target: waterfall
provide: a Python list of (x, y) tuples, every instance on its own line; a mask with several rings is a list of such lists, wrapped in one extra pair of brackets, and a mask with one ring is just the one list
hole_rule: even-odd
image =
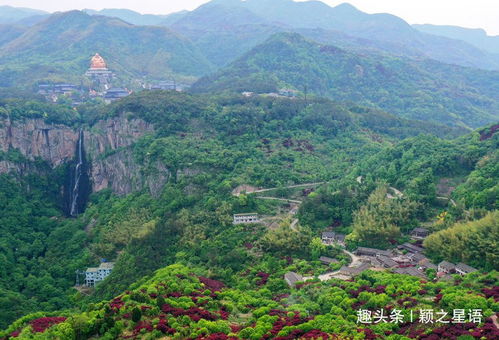
[(88, 165), (85, 158), (84, 141), (84, 134), (82, 129), (80, 129), (78, 139), (75, 150), (75, 156), (68, 168), (67, 171), (64, 193), (65, 199), (65, 209), (68, 216), (72, 217), (76, 217), (84, 211), (90, 192), (90, 184), (88, 172)]
[(77, 161), (74, 171), (74, 184), (70, 195), (70, 216), (76, 217), (79, 213), (78, 208), (78, 199), (80, 188), (80, 180), (82, 175), (83, 157), (83, 130), (80, 128), (77, 149)]

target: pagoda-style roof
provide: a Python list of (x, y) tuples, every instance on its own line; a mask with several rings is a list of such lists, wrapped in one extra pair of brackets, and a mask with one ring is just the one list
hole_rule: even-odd
[(90, 69), (107, 69), (107, 65), (104, 59), (97, 53), (92, 57), (91, 62), (91, 64)]

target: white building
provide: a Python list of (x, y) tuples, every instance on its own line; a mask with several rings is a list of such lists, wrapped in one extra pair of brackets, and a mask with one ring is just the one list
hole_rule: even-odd
[(248, 213), (246, 214), (237, 214), (233, 215), (233, 223), (234, 225), (241, 224), (247, 224), (258, 223), (260, 222), (259, 217), (257, 213)]
[(85, 272), (85, 285), (89, 287), (93, 287), (99, 282), (103, 280), (108, 276), (109, 276), (112, 271), (114, 266), (114, 262), (102, 262), (99, 267), (88, 268)]

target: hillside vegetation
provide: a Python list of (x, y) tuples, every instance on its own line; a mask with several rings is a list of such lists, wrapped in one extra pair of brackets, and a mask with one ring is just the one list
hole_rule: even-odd
[[(2, 205), (0, 209), (4, 231), (0, 244), (2, 248), (0, 282), (3, 291), (2, 310), (12, 311), (1, 316), (2, 326), (31, 311), (67, 309), (75, 300), (78, 305), (86, 306), (90, 301), (72, 290), (76, 270), (95, 264), (100, 258), (117, 259), (115, 269), (109, 278), (98, 286), (90, 300), (96, 302), (118, 295), (134, 282), (164, 266), (179, 262), (202, 268), (229, 286), (237, 285), (241, 274), (256, 263), (266, 272), (287, 268), (282, 258), (292, 258), (296, 263), (294, 270), (305, 273), (325, 270), (318, 261), (314, 240), (322, 228), (337, 221), (350, 233), (356, 215), (382, 180), (403, 190), (414, 205), (409, 219), (397, 219), (393, 221), (404, 234), (420, 221), (433, 220), (443, 209), (450, 215), (442, 226), (449, 227), (455, 221), (467, 219), (465, 209), (475, 209), (478, 217), (498, 207), (492, 202), (467, 198), (497, 189), (497, 181), (483, 181), (484, 162), (497, 147), (497, 135), (490, 129), (484, 129), (456, 140), (445, 140), (428, 134), (458, 135), (459, 131), (430, 124), (404, 120), (379, 111), (346, 106), (321, 99), (296, 100), (237, 96), (203, 96), (172, 92), (144, 91), (107, 106), (79, 107), (80, 115), (64, 106), (6, 99), (2, 105), (2, 114), (21, 121), (27, 118), (41, 118), (71, 125), (85, 124), (92, 125), (101, 118), (124, 114), (130, 119), (139, 118), (154, 124), (156, 132), (139, 140), (134, 147), (133, 156), (141, 166), (144, 174), (154, 170), (153, 165), (160, 161), (174, 175), (156, 198), (144, 191), (123, 197), (116, 196), (107, 190), (93, 195), (85, 213), (76, 219), (63, 218), (60, 191), (63, 168), (52, 170), (42, 162), (29, 162), (14, 150), (0, 154), (1, 158), (37, 171), (21, 180), (12, 174), (1, 176)], [(299, 215), (301, 227), (299, 233), (292, 231), (285, 219), (278, 228), (232, 226), (231, 214), (256, 211), (263, 215), (274, 215), (280, 206), (277, 202), (259, 200), (250, 195), (231, 196), (232, 189), (242, 183), (260, 187), (282, 187), (290, 184), (328, 181), (330, 183), (304, 199)], [(441, 177), (459, 174), (464, 182), (456, 194), (459, 205), (456, 209), (448, 202), (442, 203), (435, 199), (435, 187)], [(284, 288), (282, 276), (275, 274), (275, 284)], [(354, 180), (359, 174), (365, 178), (363, 185)], [(361, 238), (351, 242), (361, 244)], [(338, 254), (330, 249), (332, 257)]]

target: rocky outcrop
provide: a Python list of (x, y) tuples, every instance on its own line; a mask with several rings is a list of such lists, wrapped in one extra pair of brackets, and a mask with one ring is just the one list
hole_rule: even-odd
[(75, 150), (75, 146), (78, 139), (78, 132), (64, 125), (54, 125), (46, 124), (42, 119), (30, 119), (23, 121), (11, 121), (8, 119), (0, 120), (0, 151), (7, 152), (11, 150), (17, 150), (25, 157), (30, 160), (34, 160), (40, 158), (48, 162), (51, 167), (56, 167), (67, 162), (73, 158)]
[(161, 163), (157, 163), (151, 172), (144, 175), (141, 165), (137, 164), (134, 160), (130, 149), (123, 149), (105, 158), (93, 162), (92, 169), (92, 179), (94, 191), (99, 191), (106, 188), (110, 188), (117, 193), (124, 194), (148, 188), (151, 194), (157, 196), (170, 177), (170, 172)]
[[(153, 126), (140, 119), (129, 120), (122, 116), (99, 121), (91, 127), (84, 129), (84, 141), (86, 156), (91, 165), (90, 174), (92, 185), (92, 191), (96, 192), (110, 187), (116, 194), (127, 194), (147, 187), (152, 194), (158, 194), (170, 175), (169, 171), (161, 164), (157, 164), (145, 176), (142, 172), (141, 165), (136, 162), (132, 154), (131, 146), (140, 138), (146, 134), (155, 132)], [(9, 151), (16, 150), (28, 160), (43, 159), (50, 167), (55, 168), (71, 161), (74, 157), (79, 135), (79, 130), (64, 125), (48, 124), (41, 119), (29, 119), (22, 121), (11, 121), (3, 118), (0, 122), (0, 152), (8, 153)], [(26, 165), (0, 158), (0, 173), (16, 172), (21, 174), (26, 171)]]

